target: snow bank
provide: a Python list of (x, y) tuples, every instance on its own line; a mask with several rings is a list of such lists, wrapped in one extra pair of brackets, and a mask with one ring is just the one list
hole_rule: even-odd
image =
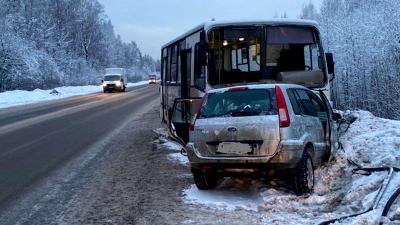
[(36, 89), (33, 91), (21, 91), (23, 90), (8, 91), (0, 94), (0, 108), (5, 108), (20, 105), (35, 103), (43, 101), (53, 100), (58, 99), (70, 97), (72, 96), (88, 94), (102, 91), (102, 87), (100, 86), (87, 86), (75, 87), (71, 86), (67, 87), (59, 87), (54, 89), (59, 93), (57, 94), (50, 94), (52, 90), (46, 90)]
[(346, 150), (346, 154), (364, 167), (393, 166), (400, 167), (400, 121), (391, 120), (374, 117), (370, 112), (364, 111), (357, 111), (355, 112), (346, 112), (343, 116), (347, 116), (351, 115), (357, 118), (357, 119), (351, 126), (347, 133), (341, 138), (341, 142)]
[(128, 82), (127, 87), (131, 87), (144, 85), (148, 84), (148, 81), (139, 81), (141, 82), (133, 83), (129, 83)]
[[(345, 151), (339, 151), (331, 162), (318, 167), (315, 172), (316, 181), (313, 194), (307, 198), (303, 197), (298, 197), (293, 193), (290, 182), (276, 178), (269, 180), (255, 180), (243, 178), (225, 178), (215, 190), (200, 191), (193, 185), (183, 192), (186, 203), (204, 205), (208, 207), (214, 207), (219, 210), (256, 210), (262, 214), (264, 224), (317, 224), (324, 221), (364, 211), (371, 206), (383, 181), (387, 177), (388, 172), (375, 172), (371, 174), (359, 174), (352, 171), (355, 167), (348, 162), (348, 158), (365, 167), (395, 166), (400, 167), (400, 121), (396, 121), (378, 118), (366, 111), (344, 112), (344, 117), (351, 116), (357, 118), (340, 140)], [(360, 216), (340, 221), (334, 224), (378, 224), (384, 205), (392, 194), (400, 185), (400, 174), (395, 173), (376, 209)], [(400, 218), (400, 200), (396, 201), (389, 213), (389, 218), (396, 219), (398, 225)]]
[[(73, 96), (89, 94), (99, 92), (103, 90), (101, 85), (91, 85), (87, 86), (70, 86), (54, 88), (59, 93), (51, 94), (52, 90), (46, 90), (36, 89), (33, 91), (21, 91), (23, 90), (8, 91), (0, 94), (0, 108), (6, 108), (21, 105), (35, 103), (39, 102), (52, 100), (65, 98)], [(143, 85), (148, 84), (148, 80), (135, 83), (128, 83), (127, 87), (131, 87)]]

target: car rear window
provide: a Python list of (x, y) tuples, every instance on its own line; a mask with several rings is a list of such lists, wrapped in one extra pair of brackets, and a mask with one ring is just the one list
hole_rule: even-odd
[(229, 91), (221, 93), (213, 93), (208, 95), (203, 104), (198, 114), (197, 118), (200, 119), (204, 118), (225, 117), (259, 116), (260, 115), (277, 115), (275, 93), (275, 89), (249, 89), (247, 90), (233, 91)]

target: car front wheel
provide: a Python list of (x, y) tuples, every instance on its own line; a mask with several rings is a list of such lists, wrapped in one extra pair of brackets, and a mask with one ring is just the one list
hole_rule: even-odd
[(311, 156), (308, 152), (309, 151), (305, 151), (303, 154), (298, 170), (294, 173), (293, 185), (293, 189), (296, 195), (300, 196), (305, 194), (309, 194), (312, 193), (314, 185), (314, 169)]
[(208, 169), (196, 169), (192, 168), (192, 171), (194, 179), (196, 185), (199, 190), (208, 190), (213, 189), (217, 186), (218, 182), (218, 178), (214, 172), (212, 170)]

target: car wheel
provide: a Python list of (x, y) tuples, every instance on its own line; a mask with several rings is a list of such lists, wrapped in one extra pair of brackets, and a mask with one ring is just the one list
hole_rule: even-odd
[(193, 169), (192, 167), (192, 171), (194, 179), (196, 185), (199, 190), (208, 190), (213, 189), (217, 186), (218, 182), (218, 178), (214, 172), (209, 169), (201, 169), (203, 170), (197, 169)]
[(303, 154), (298, 170), (294, 173), (293, 185), (293, 189), (296, 195), (300, 196), (305, 194), (309, 194), (312, 193), (314, 185), (314, 169), (311, 156), (308, 152), (307, 149)]

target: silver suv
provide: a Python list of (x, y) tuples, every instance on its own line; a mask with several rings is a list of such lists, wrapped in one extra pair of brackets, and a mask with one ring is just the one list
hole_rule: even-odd
[[(289, 170), (293, 175), (293, 187), (296, 194), (300, 195), (312, 192), (314, 181), (314, 167), (328, 160), (337, 147), (337, 125), (335, 120), (340, 119), (340, 114), (334, 114), (326, 96), (320, 91), (318, 96), (313, 92), (303, 86), (290, 84), (262, 84), (220, 89), (209, 91), (201, 100), (189, 127), (189, 135), (186, 148), (196, 186), (201, 190), (212, 189), (216, 187), (219, 179), (230, 176), (242, 175), (246, 173), (258, 173), (265, 174), (273, 170)], [(172, 129), (174, 134), (178, 123), (172, 119)], [(179, 114), (179, 110), (175, 110), (174, 117)]]

